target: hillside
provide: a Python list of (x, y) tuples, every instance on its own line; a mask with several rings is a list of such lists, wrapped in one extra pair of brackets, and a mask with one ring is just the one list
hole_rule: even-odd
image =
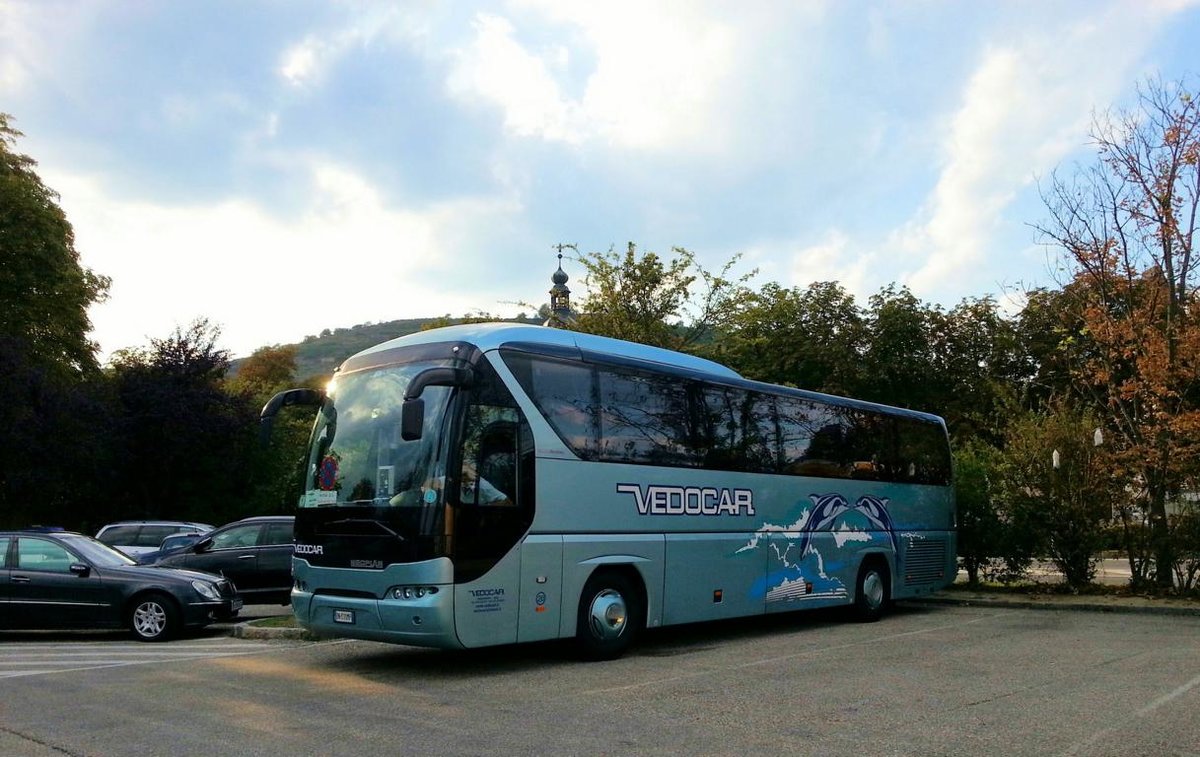
[[(348, 357), (362, 350), (391, 339), (420, 331), (427, 324), (436, 322), (440, 325), (462, 323), (465, 319), (446, 318), (436, 317), (398, 320), (380, 323), (362, 324), (346, 328), (326, 329), (318, 335), (306, 337), (302, 342), (294, 345), (297, 349), (295, 377), (299, 382), (314, 376), (328, 376)], [(539, 318), (511, 319), (513, 323), (541, 323)], [(241, 361), (237, 360), (231, 365), (230, 374), (234, 376)]]

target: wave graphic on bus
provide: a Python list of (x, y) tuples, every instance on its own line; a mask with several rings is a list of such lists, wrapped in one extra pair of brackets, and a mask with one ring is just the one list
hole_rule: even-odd
[[(773, 542), (771, 546), (780, 565), (777, 569), (770, 572), (752, 588), (752, 596), (762, 596), (767, 602), (845, 598), (849, 595), (846, 586), (840, 579), (827, 573), (824, 559), (813, 540), (814, 533), (831, 532), (839, 542), (853, 534), (860, 540), (871, 541), (880, 530), (887, 535), (893, 554), (897, 554), (897, 542), (893, 522), (887, 507), (888, 499), (868, 495), (860, 497), (852, 506), (840, 493), (809, 494), (814, 507), (805, 509), (795, 523), (789, 525), (763, 524), (747, 544), (734, 554), (755, 550), (764, 534), (779, 534), (787, 540), (787, 546), (781, 550), (781, 542)], [(857, 513), (864, 517), (872, 528), (868, 531), (848, 530), (835, 530), (835, 525), (850, 513)]]

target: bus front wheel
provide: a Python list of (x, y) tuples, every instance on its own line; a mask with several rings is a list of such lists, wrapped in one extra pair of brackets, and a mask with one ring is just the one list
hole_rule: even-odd
[(586, 660), (605, 660), (617, 658), (630, 647), (636, 636), (644, 615), (639, 594), (630, 579), (617, 572), (606, 571), (595, 574), (589, 578), (581, 595), (578, 611), (576, 640), (581, 654)]
[(876, 559), (871, 559), (864, 562), (858, 573), (854, 605), (854, 617), (861, 622), (875, 622), (881, 618), (888, 606), (889, 588), (889, 574), (885, 563)]

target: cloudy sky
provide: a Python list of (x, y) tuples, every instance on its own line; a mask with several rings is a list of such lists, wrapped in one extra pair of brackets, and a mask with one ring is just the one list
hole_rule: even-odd
[[(756, 286), (838, 280), (862, 300), (890, 282), (906, 283), (923, 300), (945, 304), (1049, 281), (1047, 256), (1029, 225), (1045, 217), (1037, 187), (1053, 170), (1091, 161), (1087, 134), (1094, 112), (1130, 103), (1139, 81), (1199, 74), (1200, 3), (1183, 0), (1044, 2), (888, 2), (754, 0), (433, 2), (0, 0), (0, 107), (25, 135), (16, 148), (36, 159), (43, 180), (60, 193), (84, 265), (113, 278), (110, 299), (90, 313), (102, 355), (161, 337), (203, 315), (222, 327), (222, 345), (240, 357), (263, 345), (294, 342), (327, 328), (402, 318), (483, 311), (508, 317), (523, 310), (510, 302), (545, 302), (558, 243), (575, 243), (583, 251), (688, 248), (713, 270), (740, 252)], [(566, 261), (573, 291), (581, 293), (581, 268)]]

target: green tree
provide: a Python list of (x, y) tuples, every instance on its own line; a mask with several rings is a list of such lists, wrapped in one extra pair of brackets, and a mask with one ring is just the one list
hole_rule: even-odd
[(260, 347), (239, 364), (236, 376), (227, 381), (233, 391), (249, 392), (259, 396), (267, 395), (293, 382), (298, 349), (296, 345)]
[(976, 438), (994, 446), (1001, 444), (1012, 400), (1019, 395), (1021, 382), (1026, 369), (1016, 323), (1004, 317), (993, 299), (985, 297), (977, 299), (965, 299), (941, 318), (942, 328), (933, 345), (935, 370), (940, 379), (929, 382), (939, 393), (929, 395), (930, 410), (944, 416), (955, 442), (965, 443)]
[[(312, 407), (287, 408), (276, 417), (268, 443), (254, 445), (248, 449), (250, 485), (242, 499), (248, 511), (255, 514), (270, 514), (291, 512), (300, 494), (301, 471), (305, 462), (306, 443), (313, 421)], [(293, 345), (262, 347), (240, 363), (236, 377), (225, 381), (225, 388), (235, 399), (243, 401), (246, 407), (261, 409), (277, 392), (296, 387), (295, 375), (297, 347)], [(310, 388), (318, 388), (319, 377), (309, 382)], [(248, 418), (247, 422), (257, 428), (257, 418)]]
[(149, 348), (124, 351), (113, 357), (112, 378), (120, 409), (112, 444), (120, 444), (123, 465), (110, 504), (109, 519), (121, 517), (165, 517), (223, 522), (251, 513), (253, 504), (248, 502), (259, 407), (246, 396), (227, 391), (224, 380), (229, 364), (229, 353), (216, 345), (220, 330), (201, 318), (185, 329), (177, 329), (167, 338), (153, 339)]
[(862, 314), (852, 295), (836, 282), (816, 282), (803, 289), (787, 289), (772, 281), (743, 298), (743, 303), (732, 315), (711, 352), (713, 357), (753, 379), (840, 395), (854, 394), (861, 384), (862, 358), (866, 335)]
[(754, 273), (731, 279), (731, 271), (741, 257), (736, 256), (724, 265), (719, 274), (711, 273), (700, 265), (692, 252), (680, 247), (672, 248), (673, 258), (665, 259), (652, 252), (639, 254), (631, 241), (623, 256), (614, 252), (581, 254), (578, 260), (586, 270), (584, 281), (587, 294), (577, 308), (579, 312), (573, 329), (676, 350), (693, 351), (720, 331), (735, 311), (745, 294), (745, 283)]
[[(995, 498), (994, 481), (999, 465), (999, 451), (984, 443), (973, 441), (954, 450), (956, 500), (958, 516), (958, 553), (962, 567), (966, 570), (969, 583), (974, 586), (997, 558), (1010, 554), (1007, 523), (1003, 518)], [(1009, 558), (1005, 564), (1019, 564), (1020, 558)]]
[(998, 477), (998, 497), (1015, 521), (1025, 524), (1039, 538), (1035, 543), (1048, 554), (1069, 586), (1077, 590), (1094, 579), (1097, 555), (1104, 543), (1104, 531), (1122, 489), (1121, 482), (1113, 473), (1112, 453), (1102, 445), (1097, 419), (1092, 413), (1072, 409), (1062, 404), (1055, 404), (1043, 412), (1025, 414), (1010, 424)]
[(0, 520), (10, 525), (27, 525), (32, 522), (66, 522), (73, 517), (72, 495), (87, 484), (86, 474), (105, 459), (100, 430), (104, 428), (103, 383), (97, 371), (96, 347), (88, 338), (87, 306), (102, 300), (110, 282), (80, 265), (70, 224), (58, 204), (57, 195), (43, 183), (35, 171), (35, 160), (14, 150), (19, 133), (11, 125), (11, 117), (0, 112), (0, 398), (0, 460)]
[(867, 347), (863, 356), (864, 380), (861, 390), (861, 397), (883, 403), (932, 412), (942, 412), (941, 403), (949, 394), (939, 348), (944, 340), (946, 328), (945, 315), (940, 308), (923, 303), (906, 288), (889, 285), (871, 297), (865, 318), (867, 332)]
[(1057, 397), (1074, 393), (1071, 353), (1084, 329), (1082, 321), (1071, 304), (1071, 296), (1062, 289), (1036, 288), (1025, 293), (1026, 302), (1015, 322), (1018, 358), (1022, 363), (1017, 372), (1016, 388), (1026, 407), (1032, 409), (1040, 407)]
[(78, 372), (96, 369), (96, 345), (87, 338), (90, 327), (86, 308), (104, 298), (110, 281), (82, 266), (74, 246), (73, 231), (58, 203), (58, 195), (44, 184), (35, 171), (36, 161), (12, 149), (21, 133), (10, 126), (10, 116), (0, 112), (0, 303), (0, 337), (31, 353), (39, 362), (66, 367)]
[(1174, 553), (1175, 561), (1174, 568), (1176, 583), (1182, 592), (1194, 595), (1200, 593), (1200, 504), (1193, 500), (1180, 503), (1180, 511), (1172, 516), (1172, 536), (1175, 540)]

